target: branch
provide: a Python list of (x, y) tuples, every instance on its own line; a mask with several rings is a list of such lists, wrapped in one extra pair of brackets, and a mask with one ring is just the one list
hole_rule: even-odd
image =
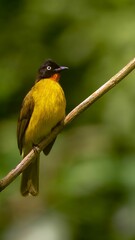
[(7, 187), (20, 173), (24, 171), (25, 167), (26, 169), (34, 159), (36, 155), (40, 154), (41, 151), (58, 135), (66, 125), (67, 125), (78, 116), (85, 110), (101, 97), (103, 95), (107, 92), (114, 87), (131, 72), (134, 70), (135, 66), (135, 58), (132, 60), (122, 69), (108, 81), (92, 94), (82, 102), (76, 107), (67, 115), (62, 123), (54, 128), (52, 132), (37, 146), (32, 149), (30, 153), (12, 170), (2, 179), (0, 181), (0, 191), (1, 191)]

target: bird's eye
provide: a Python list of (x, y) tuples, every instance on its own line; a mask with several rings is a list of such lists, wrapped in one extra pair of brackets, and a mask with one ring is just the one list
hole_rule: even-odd
[(51, 66), (47, 66), (47, 70), (51, 70)]

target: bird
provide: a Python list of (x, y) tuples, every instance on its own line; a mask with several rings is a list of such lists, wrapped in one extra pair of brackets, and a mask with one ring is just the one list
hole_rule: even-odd
[[(65, 117), (66, 111), (66, 100), (64, 92), (59, 82), (61, 75), (61, 71), (68, 69), (68, 67), (59, 65), (52, 60), (48, 59), (41, 65), (38, 71), (36, 79), (34, 85), (25, 97), (22, 103), (21, 109), (19, 114), (17, 126), (17, 140), (19, 151), (23, 158), (31, 151), (33, 147), (38, 145), (52, 130), (59, 122), (62, 122)], [(38, 195), (39, 189), (39, 156), (34, 159), (34, 161), (22, 172), (21, 185), (20, 191), (23, 196), (31, 195), (34, 196)], [(48, 155), (54, 143), (55, 139), (43, 150), (45, 155)]]

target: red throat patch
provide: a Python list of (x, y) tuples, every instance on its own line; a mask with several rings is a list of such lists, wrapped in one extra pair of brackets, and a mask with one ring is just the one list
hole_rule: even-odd
[(60, 78), (60, 74), (59, 73), (55, 73), (56, 74), (52, 75), (51, 79), (52, 77), (53, 80), (58, 82)]

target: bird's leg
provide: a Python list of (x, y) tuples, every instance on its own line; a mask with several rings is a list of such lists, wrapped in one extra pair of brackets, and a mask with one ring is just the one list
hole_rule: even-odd
[(32, 146), (32, 148), (35, 154), (35, 157), (36, 159), (39, 154), (39, 146), (38, 145), (33, 143)]

